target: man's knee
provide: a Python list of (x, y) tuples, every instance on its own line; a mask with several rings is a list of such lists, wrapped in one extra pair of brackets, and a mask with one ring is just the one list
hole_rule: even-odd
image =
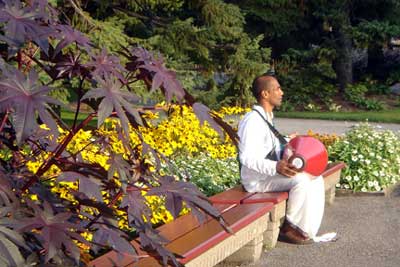
[(308, 187), (310, 184), (311, 183), (311, 179), (309, 175), (305, 173), (298, 173), (292, 178), (295, 187)]

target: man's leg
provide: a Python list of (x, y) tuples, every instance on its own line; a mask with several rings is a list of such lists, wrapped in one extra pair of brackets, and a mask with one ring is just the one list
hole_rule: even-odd
[(317, 233), (321, 223), (324, 210), (324, 184), (322, 176), (315, 178), (305, 173), (298, 173), (295, 177), (291, 178), (279, 175), (265, 181), (263, 190), (264, 192), (283, 191), (289, 191), (289, 198), (287, 202), (287, 208), (286, 217), (290, 224), (299, 229), (307, 236), (311, 238), (315, 237)]

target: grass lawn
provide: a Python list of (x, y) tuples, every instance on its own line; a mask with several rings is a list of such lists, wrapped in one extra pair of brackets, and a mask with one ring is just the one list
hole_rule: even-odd
[[(75, 112), (64, 110), (62, 110), (61, 113), (61, 117), (66, 124), (71, 126), (73, 123), (75, 115)], [(78, 116), (78, 123), (84, 120), (88, 115), (88, 113), (79, 113)], [(97, 118), (94, 118), (93, 120), (89, 122), (89, 126), (97, 126)]]
[(366, 111), (344, 112), (279, 112), (275, 112), (276, 117), (293, 118), (316, 119), (333, 120), (363, 121), (367, 120), (372, 122), (395, 123), (400, 123), (400, 108), (396, 109), (380, 111)]
[[(400, 123), (400, 108), (396, 109), (381, 111), (366, 111), (344, 112), (278, 112), (280, 111), (275, 112), (276, 117), (291, 118), (316, 119), (331, 120), (363, 121), (367, 120), (371, 122), (392, 123)], [(61, 116), (68, 125), (72, 125), (75, 114), (74, 112), (64, 110), (61, 112)], [(87, 113), (80, 113), (78, 116), (78, 123), (87, 117)], [(95, 118), (88, 125), (96, 127), (97, 123), (97, 118)]]

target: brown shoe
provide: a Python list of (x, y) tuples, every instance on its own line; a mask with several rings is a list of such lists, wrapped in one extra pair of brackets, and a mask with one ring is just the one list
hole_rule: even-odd
[(295, 244), (302, 245), (310, 244), (314, 243), (314, 241), (300, 232), (300, 231), (295, 228), (289, 223), (285, 221), (285, 222), (281, 228), (281, 230), (279, 234), (279, 240), (282, 241)]

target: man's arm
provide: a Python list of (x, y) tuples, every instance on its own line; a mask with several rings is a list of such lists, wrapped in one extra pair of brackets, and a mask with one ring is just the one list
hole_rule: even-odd
[(249, 116), (243, 120), (239, 126), (238, 134), (240, 138), (239, 149), (239, 158), (242, 165), (250, 169), (266, 175), (272, 176), (276, 174), (276, 167), (277, 161), (270, 160), (265, 158), (268, 153), (273, 149), (274, 149), (273, 145), (272, 140), (268, 139), (269, 135), (270, 134), (265, 126), (265, 122), (261, 118), (257, 116)]

